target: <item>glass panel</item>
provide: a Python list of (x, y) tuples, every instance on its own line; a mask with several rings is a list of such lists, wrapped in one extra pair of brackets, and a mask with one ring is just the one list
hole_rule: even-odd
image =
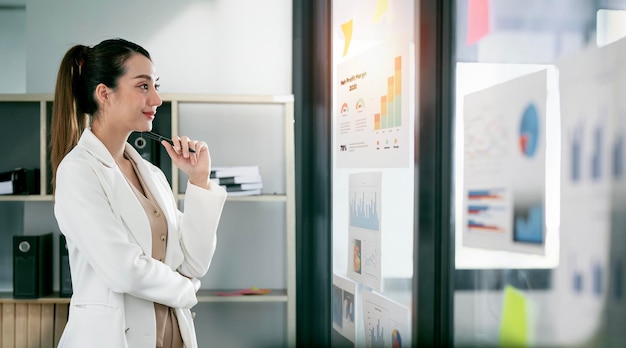
[(623, 325), (626, 318), (624, 302), (623, 252), (626, 248), (626, 194), (624, 176), (626, 117), (626, 104), (620, 96), (626, 86), (626, 38), (626, 1), (594, 1), (572, 0), (545, 1), (481, 0), (456, 0), (456, 98), (455, 197), (456, 243), (455, 250), (456, 276), (454, 326), (456, 346), (610, 347), (623, 345), (626, 335)]
[(343, 1), (332, 1), (333, 103), (332, 121), (333, 145), (332, 191), (333, 203), (333, 257), (332, 322), (333, 344), (339, 346), (409, 346), (411, 342), (411, 328), (413, 260), (414, 163), (415, 85), (414, 3), (409, 1)]

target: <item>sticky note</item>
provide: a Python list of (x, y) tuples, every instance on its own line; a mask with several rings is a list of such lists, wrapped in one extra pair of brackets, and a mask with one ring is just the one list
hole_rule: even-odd
[(373, 20), (373, 23), (377, 23), (385, 12), (387, 11), (388, 4), (388, 0), (378, 0), (377, 3)]
[(528, 316), (528, 302), (526, 296), (520, 291), (509, 285), (507, 285), (504, 290), (502, 314), (500, 329), (500, 347), (524, 347), (528, 346), (529, 331)]
[(352, 37), (353, 25), (353, 19), (350, 19), (349, 21), (341, 25), (341, 28), (344, 35), (345, 41), (344, 45), (343, 56), (346, 56), (347, 53), (349, 48)]
[(469, 46), (477, 42), (489, 33), (490, 29), (489, 20), (490, 22), (489, 4), (490, 0), (469, 0), (468, 7), (467, 33), (466, 44)]

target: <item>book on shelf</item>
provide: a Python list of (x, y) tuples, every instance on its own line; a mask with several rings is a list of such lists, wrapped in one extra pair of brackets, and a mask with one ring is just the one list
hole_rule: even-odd
[(260, 195), (261, 193), (261, 189), (254, 189), (250, 190), (232, 191), (227, 191), (227, 195), (230, 196), (241, 196), (256, 195)]
[(255, 175), (246, 175), (234, 176), (215, 178), (210, 179), (215, 183), (219, 185), (245, 184), (248, 183), (262, 183), (262, 178), (259, 173)]
[(211, 169), (210, 178), (220, 178), (242, 176), (249, 176), (260, 175), (260, 171), (257, 165), (251, 166), (238, 166), (218, 167), (214, 167)]
[(256, 182), (258, 183), (247, 183), (239, 184), (219, 185), (222, 186), (228, 192), (243, 191), (250, 190), (254, 190), (263, 188), (263, 184), (260, 182)]

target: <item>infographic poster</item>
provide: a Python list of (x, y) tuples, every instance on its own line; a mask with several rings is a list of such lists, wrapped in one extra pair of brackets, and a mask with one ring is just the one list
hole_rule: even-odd
[[(613, 324), (606, 334), (612, 339), (606, 345), (617, 346), (626, 341), (626, 330), (622, 330), (626, 325), (626, 308), (624, 304), (625, 298), (626, 278), (624, 274), (626, 257), (626, 208), (626, 148), (626, 98), (617, 97), (615, 106), (610, 146), (610, 156), (611, 168), (610, 173), (612, 177), (610, 232), (608, 269), (609, 279), (608, 288), (614, 290), (609, 292), (606, 306), (608, 321)], [(616, 79), (616, 96), (626, 95), (626, 69), (618, 66), (611, 75)], [(622, 39), (616, 45), (618, 61), (622, 62), (626, 55), (626, 40)]]
[[(620, 138), (620, 124), (617, 120), (616, 107), (622, 98), (616, 98), (616, 80), (623, 76), (621, 67), (624, 56), (620, 60), (616, 44), (599, 48), (590, 49), (559, 63), (561, 110), (561, 148), (560, 265), (554, 272), (554, 289), (556, 306), (553, 331), (559, 344), (570, 346), (584, 344), (594, 337), (601, 328), (606, 315), (608, 294), (615, 292), (609, 288), (609, 279), (619, 279), (619, 274), (611, 275), (612, 271), (620, 271), (619, 267), (611, 269), (611, 198), (613, 177), (618, 178), (623, 157)], [(623, 229), (616, 233), (623, 236)], [(623, 308), (621, 303), (614, 308)], [(624, 255), (618, 255), (618, 260)]]
[(391, 347), (396, 348), (407, 347), (411, 347), (410, 326), (410, 317), (408, 308), (376, 293), (363, 289), (362, 294), (363, 321), (366, 347)]
[(332, 315), (333, 329), (352, 342), (355, 342), (356, 330), (355, 320), (357, 308), (356, 307), (356, 283), (344, 277), (334, 274), (333, 277), (332, 304)]
[(348, 273), (348, 277), (378, 291), (381, 291), (381, 223), (382, 201), (382, 172), (352, 173), (349, 178), (349, 214)]
[(463, 246), (528, 253), (541, 254), (545, 253), (545, 209), (546, 155), (547, 71), (543, 70), (465, 96), (464, 104), (464, 129)]
[(406, 39), (397, 39), (379, 45), (353, 58), (347, 60), (337, 65), (337, 80), (335, 84), (338, 109), (333, 111), (336, 133), (336, 144), (335, 148), (336, 164), (337, 168), (405, 168), (409, 167), (410, 133), (410, 102), (413, 97), (409, 84), (411, 80), (409, 51), (410, 45)]

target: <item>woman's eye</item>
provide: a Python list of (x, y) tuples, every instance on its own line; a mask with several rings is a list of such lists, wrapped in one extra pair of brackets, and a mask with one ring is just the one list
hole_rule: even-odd
[(160, 84), (155, 84), (155, 86), (154, 86), (156, 91), (159, 91), (160, 87)]
[(141, 84), (139, 87), (144, 90), (148, 90), (149, 87), (148, 84), (144, 83), (145, 84)]

